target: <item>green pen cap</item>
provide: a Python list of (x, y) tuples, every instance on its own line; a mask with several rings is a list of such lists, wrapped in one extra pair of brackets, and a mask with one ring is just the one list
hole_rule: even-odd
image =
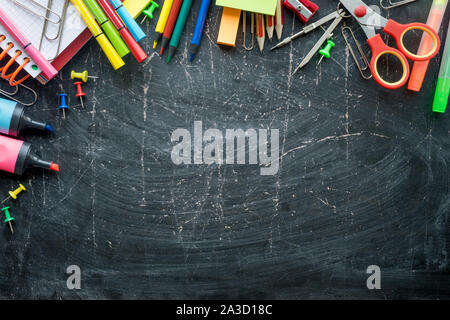
[(438, 78), (437, 84), (436, 91), (433, 104), (433, 112), (441, 113), (445, 113), (448, 102), (450, 89), (450, 78)]
[(93, 15), (98, 23), (101, 27), (108, 38), (119, 55), (120, 57), (124, 57), (126, 55), (130, 53), (130, 51), (121, 37), (117, 30), (109, 20), (101, 8), (95, 0), (84, 0), (85, 3), (89, 10)]
[(102, 25), (102, 28), (109, 39), (116, 50), (120, 57), (123, 57), (131, 52), (121, 37), (117, 30), (110, 21), (108, 21)]

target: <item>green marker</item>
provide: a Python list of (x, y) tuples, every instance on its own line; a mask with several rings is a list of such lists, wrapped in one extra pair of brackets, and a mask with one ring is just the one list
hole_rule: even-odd
[(111, 22), (110, 22), (101, 8), (95, 0), (84, 0), (85, 3), (89, 10), (94, 16), (98, 23), (101, 27), (107, 36), (117, 52), (121, 58), (130, 53), (130, 51), (122, 39), (120, 35)]
[(169, 45), (169, 51), (167, 61), (167, 63), (170, 63), (171, 59), (175, 53), (179, 44), (180, 39), (192, 4), (192, 0), (184, 0), (173, 32)]
[(446, 109), (448, 102), (450, 90), (450, 26), (449, 24), (444, 52), (442, 58), (441, 66), (438, 78), (437, 85), (433, 105), (433, 112), (444, 113)]

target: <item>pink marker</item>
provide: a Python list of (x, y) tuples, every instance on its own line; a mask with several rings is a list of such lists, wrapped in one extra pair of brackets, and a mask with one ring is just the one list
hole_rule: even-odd
[(32, 152), (30, 143), (0, 135), (0, 170), (15, 174), (22, 175), (26, 169), (36, 167), (42, 168), (54, 171), (59, 171), (59, 166), (52, 162), (43, 161), (36, 156)]
[(0, 9), (0, 22), (11, 35), (16, 40), (29, 56), (37, 65), (42, 71), (45, 77), (51, 79), (56, 76), (58, 72), (42, 55), (37, 48), (35, 48), (29, 40), (25, 36), (20, 30), (6, 14), (3, 10)]

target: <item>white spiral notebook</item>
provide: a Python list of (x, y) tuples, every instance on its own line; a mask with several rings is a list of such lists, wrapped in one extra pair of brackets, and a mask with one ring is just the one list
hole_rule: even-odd
[[(66, 0), (0, 0), (0, 6), (3, 10), (29, 40), (41, 53), (47, 60), (51, 61), (66, 48), (86, 29), (86, 25), (72, 4), (67, 0), (67, 6), (66, 15), (63, 17), (64, 8), (66, 4)], [(0, 25), (0, 33), (5, 35), (8, 38), (0, 43), (0, 47), (4, 50), (10, 42), (14, 43), (16, 48), (18, 47), (14, 40), (7, 34), (5, 29)], [(24, 69), (35, 79), (42, 71), (30, 62)], [(23, 54), (15, 60), (20, 65), (27, 56)], [(12, 49), (8, 54), (13, 57), (17, 50)], [(45, 27), (46, 17), (47, 15), (47, 26)], [(49, 4), (49, 10), (46, 9)], [(46, 33), (43, 29), (46, 28)]]

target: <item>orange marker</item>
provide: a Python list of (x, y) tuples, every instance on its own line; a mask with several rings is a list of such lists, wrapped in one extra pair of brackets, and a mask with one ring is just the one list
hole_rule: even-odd
[[(429, 60), (425, 61), (418, 61), (414, 62), (409, 81), (408, 85), (408, 89), (412, 91), (419, 92), (422, 86), (427, 69), (429, 64)], [(446, 9), (449, 0), (434, 0), (433, 4), (432, 4), (429, 16), (426, 24), (437, 32), (439, 31)], [(424, 33), (417, 55), (424, 55), (431, 51), (433, 46), (433, 40), (425, 33)]]

